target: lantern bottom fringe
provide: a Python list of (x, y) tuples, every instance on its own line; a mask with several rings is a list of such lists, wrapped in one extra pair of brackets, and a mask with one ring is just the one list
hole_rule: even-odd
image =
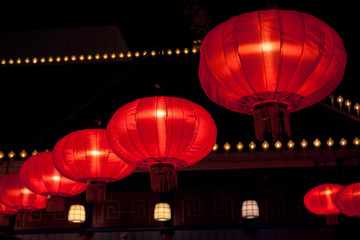
[(338, 223), (338, 215), (327, 215), (326, 218), (326, 225), (338, 225), (339, 221)]
[(255, 136), (257, 140), (262, 141), (266, 140), (267, 136), (271, 137), (274, 142), (278, 140), (285, 140), (285, 138), (290, 138), (291, 133), (290, 128), (290, 114), (285, 104), (276, 102), (271, 102), (267, 103), (264, 103), (254, 106), (254, 116)]
[(106, 182), (100, 181), (93, 181), (87, 183), (86, 197), (86, 201), (89, 202), (101, 202), (106, 200)]
[(49, 196), (47, 200), (46, 201), (46, 212), (63, 212), (64, 210), (64, 201), (65, 203), (64, 197), (60, 196)]
[(16, 217), (15, 222), (16, 226), (20, 227), (24, 227), (26, 224), (29, 217), (31, 213), (31, 211), (29, 210), (18, 210), (16, 214)]
[(171, 164), (164, 163), (160, 163), (158, 164), (154, 164), (150, 166), (150, 171), (151, 189), (155, 192), (169, 192), (172, 190), (177, 188), (177, 175), (174, 166)]

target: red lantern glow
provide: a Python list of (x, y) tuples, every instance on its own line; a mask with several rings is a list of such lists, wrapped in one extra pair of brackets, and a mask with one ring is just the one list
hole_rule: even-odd
[(207, 34), (203, 41), (200, 53), (199, 77), (202, 88), (211, 100), (229, 110), (254, 116), (255, 132), (257, 140), (265, 140), (264, 135), (271, 133), (274, 141), (280, 139), (285, 132), (290, 137), (289, 114), (317, 103), (329, 95), (339, 84), (344, 74), (347, 59), (342, 40), (336, 32), (324, 22), (308, 14), (295, 11), (272, 9), (247, 13), (236, 16), (218, 25)]
[(5, 216), (8, 215), (12, 215), (17, 213), (17, 210), (9, 207), (4, 204), (0, 202), (0, 214), (5, 215)]
[(153, 191), (158, 192), (169, 191), (177, 186), (176, 168), (182, 168), (196, 163), (209, 154), (215, 144), (217, 133), (215, 124), (209, 113), (199, 105), (185, 99), (173, 97), (163, 97), (150, 97), (138, 99), (125, 105), (117, 110), (110, 120), (107, 127), (107, 131), (109, 142), (114, 152), (122, 158), (135, 164), (141, 168), (150, 170), (151, 183)]
[(328, 224), (337, 224), (337, 217), (336, 215), (340, 213), (340, 210), (336, 207), (335, 202), (335, 195), (345, 186), (338, 184), (323, 184), (313, 188), (306, 193), (304, 197), (304, 203), (306, 208), (311, 212), (318, 215), (330, 216), (327, 218)]
[(20, 177), (23, 184), (29, 189), (33, 192), (48, 197), (46, 209), (50, 212), (57, 211), (64, 211), (64, 198), (76, 195), (81, 193), (86, 190), (86, 184), (72, 180), (64, 176), (58, 172), (53, 163), (52, 152), (41, 152), (28, 158), (21, 167), (20, 172)]
[(354, 183), (344, 187), (344, 188), (339, 191), (335, 197), (335, 203), (340, 212), (345, 215), (351, 217), (359, 218), (360, 216), (360, 183)]
[(53, 150), (53, 162), (56, 169), (65, 176), (75, 181), (84, 182), (88, 182), (88, 188), (86, 191), (88, 201), (101, 201), (105, 199), (106, 187), (106, 183), (116, 181), (126, 177), (132, 173), (137, 168), (134, 166), (124, 161), (115, 154), (111, 149), (107, 140), (106, 134), (106, 130), (102, 129), (87, 129), (75, 131), (69, 134), (64, 137), (57, 142)]

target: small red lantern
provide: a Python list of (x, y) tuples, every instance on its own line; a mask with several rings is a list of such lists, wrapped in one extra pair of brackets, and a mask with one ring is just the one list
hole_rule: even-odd
[(76, 195), (81, 193), (86, 190), (86, 184), (72, 180), (64, 176), (57, 171), (53, 163), (52, 152), (42, 152), (35, 155), (29, 157), (20, 168), (20, 177), (23, 184), (31, 191), (44, 196), (48, 197), (46, 204), (46, 210), (50, 212), (59, 212), (64, 211), (64, 198)]
[(83, 182), (88, 184), (88, 187), (86, 191), (86, 197), (87, 201), (101, 201), (105, 200), (106, 188), (106, 183), (116, 181), (126, 177), (132, 173), (136, 168), (135, 166), (124, 161), (115, 154), (110, 147), (106, 135), (106, 130), (102, 129), (87, 129), (75, 131), (69, 134), (64, 137), (57, 142), (53, 150), (53, 162), (56, 169), (65, 176), (75, 181)]
[(6, 205), (0, 202), (0, 214), (1, 214), (5, 216), (12, 215), (17, 213), (17, 210), (9, 207)]
[(21, 223), (25, 223), (27, 215), (32, 211), (43, 209), (46, 207), (46, 200), (47, 198), (41, 195), (35, 193), (31, 191), (23, 185), (21, 181), (19, 172), (15, 172), (4, 175), (0, 180), (0, 201), (4, 204), (9, 207), (17, 210), (17, 221), (21, 221)]
[(347, 216), (356, 218), (360, 218), (360, 183), (355, 183), (348, 185), (339, 191), (335, 197), (335, 203), (337, 207), (340, 211), (343, 214)]
[(306, 208), (311, 212), (318, 215), (325, 215), (326, 217), (327, 224), (338, 224), (337, 214), (341, 212), (340, 211), (335, 204), (335, 195), (345, 186), (338, 184), (332, 184), (326, 183), (328, 184), (323, 184), (315, 187), (310, 190), (305, 194), (304, 199), (304, 203)]
[(215, 144), (217, 133), (215, 124), (210, 114), (201, 106), (185, 99), (173, 97), (158, 96), (138, 99), (125, 105), (117, 110), (110, 120), (107, 127), (107, 131), (109, 142), (114, 152), (123, 159), (131, 162), (141, 168), (150, 170), (151, 184), (152, 190), (156, 192), (162, 192), (169, 191), (177, 186), (176, 168), (182, 168), (196, 163), (209, 154)]
[(202, 43), (200, 54), (199, 77), (201, 85), (207, 96), (216, 103), (232, 111), (254, 116), (255, 134), (258, 140), (265, 140), (265, 134), (271, 134), (274, 141), (281, 139), (284, 132), (290, 138), (290, 130), (289, 117), (290, 113), (310, 106), (320, 101), (329, 95), (339, 84), (344, 74), (347, 59), (346, 52), (341, 39), (335, 31), (323, 21), (305, 13), (286, 10), (271, 9), (247, 13), (236, 16), (218, 25), (207, 34)]

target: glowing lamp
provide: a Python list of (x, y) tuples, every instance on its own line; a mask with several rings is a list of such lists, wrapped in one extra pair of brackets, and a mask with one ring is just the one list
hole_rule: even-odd
[(319, 149), (321, 145), (321, 141), (317, 138), (316, 138), (313, 143), (314, 146), (317, 151)]
[(334, 142), (332, 138), (329, 138), (327, 141), (327, 145), (329, 148), (330, 149), (334, 144)]
[(288, 147), (290, 151), (293, 150), (293, 149), (295, 145), (295, 143), (291, 140), (289, 140), (287, 144)]
[(337, 99), (337, 101), (339, 105), (340, 109), (342, 109), (342, 106), (344, 99), (340, 94)]
[(304, 151), (307, 147), (308, 145), (308, 143), (304, 138), (300, 143), (301, 146)]
[(262, 143), (262, 147), (264, 151), (267, 151), (269, 147), (269, 144), (266, 140)]
[(84, 206), (79, 204), (74, 204), (76, 205), (71, 205), (68, 214), (68, 221), (72, 223), (81, 223), (85, 222), (86, 218), (86, 211)]
[(170, 221), (171, 219), (171, 208), (169, 204), (167, 203), (161, 202), (163, 203), (156, 203), (154, 210), (154, 220), (159, 221)]
[(336, 194), (335, 199), (335, 203), (337, 207), (340, 211), (343, 214), (347, 216), (356, 218), (360, 218), (360, 183), (354, 183), (349, 185), (348, 185), (343, 188)]
[(229, 152), (231, 148), (231, 145), (227, 142), (226, 142), (223, 147), (225, 151), (225, 152)]
[(341, 138), (339, 142), (340, 146), (343, 148), (345, 148), (347, 144), (347, 140), (345, 138)]
[(360, 139), (358, 137), (355, 137), (354, 141), (353, 139), (353, 143), (357, 149), (360, 145)]
[(236, 146), (237, 150), (240, 152), (243, 150), (244, 146), (242, 143), (243, 142), (238, 142)]
[(255, 150), (256, 146), (256, 145), (252, 140), (249, 145), (250, 150), (253, 151)]
[(218, 144), (216, 142), (213, 147), (212, 151), (215, 152), (218, 150)]
[(259, 217), (259, 207), (257, 201), (253, 200), (245, 200), (242, 205), (242, 210), (241, 214), (243, 218), (248, 219), (253, 219)]
[(275, 142), (275, 147), (279, 152), (280, 148), (281, 150), (282, 144), (279, 140)]

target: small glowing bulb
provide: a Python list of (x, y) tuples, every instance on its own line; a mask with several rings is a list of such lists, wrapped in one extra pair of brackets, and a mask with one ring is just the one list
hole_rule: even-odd
[(275, 148), (278, 150), (280, 150), (282, 146), (282, 144), (278, 139), (275, 143)]
[(32, 62), (33, 64), (37, 64), (38, 63), (38, 59), (36, 57), (32, 59)]
[(340, 94), (338, 98), (337, 99), (338, 104), (339, 102), (340, 110), (342, 109), (342, 105), (344, 100), (342, 96)]
[(46, 61), (46, 58), (42, 57), (41, 59), (40, 57), (40, 62), (43, 63), (47, 62)]
[(215, 143), (212, 150), (214, 151), (212, 152), (216, 152), (218, 149), (218, 145), (219, 144)]
[(262, 143), (262, 147), (264, 151), (267, 151), (269, 147), (269, 144), (266, 140)]
[(304, 151), (307, 147), (308, 145), (308, 143), (304, 138), (300, 143), (301, 146)]
[(152, 55), (150, 56), (155, 56), (156, 55), (156, 51), (154, 50), (152, 50), (150, 54)]
[(168, 55), (172, 55), (172, 50), (170, 49), (168, 49), (167, 52)]
[(115, 59), (116, 58), (116, 54), (114, 53), (113, 53), (110, 55), (111, 59)]
[(85, 59), (84, 55), (80, 55), (79, 58), (80, 61), (83, 61)]
[(136, 58), (140, 57), (140, 54), (137, 50), (134, 54), (134, 55)]
[(74, 55), (71, 56), (71, 61), (76, 61), (77, 57)]
[(15, 155), (14, 151), (10, 151), (8, 154), (8, 158), (11, 159), (15, 157)]
[(197, 49), (196, 48), (192, 48), (192, 53), (195, 53), (193, 54), (197, 53)]
[(316, 138), (313, 143), (313, 144), (316, 149), (320, 149), (319, 148), (321, 145), (321, 141), (317, 138)]
[(14, 60), (13, 59), (9, 59), (8, 63), (10, 64), (14, 64)]
[(349, 114), (351, 110), (351, 104), (352, 104), (350, 100), (346, 100), (345, 102), (345, 106), (348, 108)]
[(50, 56), (48, 59), (48, 62), (52, 63), (54, 59), (52, 59), (54, 58)]
[(19, 58), (17, 58), (16, 62), (17, 64), (21, 64), (22, 60)]
[(37, 152), (39, 151), (35, 150), (30, 154), (33, 156), (37, 154), (39, 153)]
[(4, 59), (2, 59), (1, 62), (2, 65), (5, 65), (6, 64), (6, 60)]
[(360, 108), (360, 104), (359, 103), (355, 103), (354, 108), (356, 112), (358, 117), (359, 117)]
[(98, 60), (100, 59), (100, 54), (95, 54), (95, 59)]
[(5, 158), (5, 156), (3, 152), (1, 150), (0, 152), (0, 161)]
[(147, 51), (143, 51), (142, 56), (146, 56), (148, 54)]
[(25, 62), (26, 64), (30, 63), (30, 59), (29, 58), (25, 58)]
[(236, 146), (237, 150), (240, 152), (243, 150), (244, 146), (244, 145), (239, 141)]
[(126, 56), (129, 58), (133, 57), (132, 56), (132, 53), (129, 51)]
[(69, 58), (68, 56), (64, 56), (63, 61), (66, 62), (70, 59)]
[(185, 48), (184, 50), (184, 54), (188, 54), (189, 52), (188, 48)]
[(122, 52), (120, 53), (119, 54), (119, 58), (124, 58), (124, 53)]
[(27, 157), (27, 154), (25, 150), (22, 150), (19, 155), (20, 155), (21, 158), (24, 159)]
[(59, 176), (54, 176), (51, 178), (55, 181), (60, 181), (61, 179), (61, 177)]
[(353, 141), (353, 145), (354, 144), (356, 148), (358, 148), (360, 144), (360, 140), (357, 136)]
[(92, 60), (92, 58), (93, 58), (91, 54), (90, 54), (88, 55), (87, 56), (87, 60)]
[(108, 59), (108, 54), (104, 53), (106, 54), (103, 54), (103, 59)]
[(330, 149), (334, 144), (334, 140), (333, 142), (332, 138), (329, 138), (327, 141), (327, 145), (329, 148)]
[(178, 56), (181, 52), (180, 49), (176, 49), (175, 52)]
[(344, 148), (347, 144), (347, 140), (343, 138), (341, 138), (339, 143), (342, 148)]
[(230, 148), (231, 150), (231, 145), (227, 142), (226, 142), (223, 147), (225, 151), (225, 152), (229, 152)]
[(295, 145), (295, 143), (291, 140), (289, 140), (287, 144), (288, 147), (290, 151), (293, 150), (293, 149)]
[(252, 140), (249, 145), (250, 150), (253, 151), (255, 150), (256, 146), (256, 145)]

